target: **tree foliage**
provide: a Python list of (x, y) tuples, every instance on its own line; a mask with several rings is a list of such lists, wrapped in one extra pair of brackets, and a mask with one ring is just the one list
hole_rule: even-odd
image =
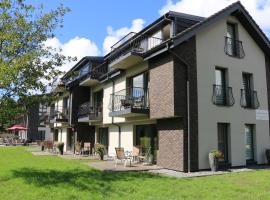
[[(27, 102), (28, 101), (28, 97), (38, 92), (44, 93), (49, 82), (50, 82), (60, 74), (59, 67), (72, 58), (63, 56), (60, 51), (59, 51), (43, 44), (50, 38), (54, 37), (54, 33), (55, 29), (62, 26), (63, 16), (70, 10), (62, 5), (60, 5), (54, 10), (44, 13), (43, 5), (35, 6), (26, 3), (25, 0), (0, 0), (0, 120), (6, 119), (7, 113), (5, 112), (13, 111), (8, 106), (20, 99)], [(0, 121), (0, 125), (4, 123), (4, 121)]]

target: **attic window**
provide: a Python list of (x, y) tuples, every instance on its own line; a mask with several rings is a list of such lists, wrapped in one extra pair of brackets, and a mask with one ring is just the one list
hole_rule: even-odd
[(245, 56), (243, 48), (242, 41), (238, 40), (237, 24), (229, 23), (228, 21), (227, 26), (227, 33), (225, 39), (225, 45), (224, 49), (226, 54), (233, 57), (242, 58)]

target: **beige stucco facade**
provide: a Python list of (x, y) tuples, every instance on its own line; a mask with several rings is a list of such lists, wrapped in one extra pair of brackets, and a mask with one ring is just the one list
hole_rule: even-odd
[[(259, 164), (265, 163), (265, 149), (269, 147), (269, 120), (256, 120), (256, 109), (245, 109), (240, 106), (240, 89), (242, 89), (242, 72), (253, 73), (254, 90), (257, 91), (260, 104), (259, 110), (263, 110), (268, 111), (267, 87), (266, 80), (265, 59), (264, 54), (242, 25), (238, 22), (236, 18), (230, 17), (220, 21), (205, 29), (196, 35), (197, 72), (198, 88), (198, 114), (199, 154), (199, 169), (209, 168), (208, 159), (208, 153), (210, 150), (217, 149), (218, 142), (217, 135), (217, 123), (230, 123), (229, 138), (229, 162), (234, 166), (241, 166), (246, 165), (245, 152), (245, 124), (255, 124), (255, 160)], [(232, 107), (217, 106), (213, 104), (211, 100), (213, 92), (213, 85), (215, 82), (215, 67), (223, 67), (227, 69), (228, 75), (228, 86), (232, 87), (235, 103)], [(237, 22), (239, 39), (243, 42), (243, 46), (245, 53), (245, 57), (241, 59), (227, 56), (224, 52), (224, 38), (226, 35), (226, 25), (227, 21)]]

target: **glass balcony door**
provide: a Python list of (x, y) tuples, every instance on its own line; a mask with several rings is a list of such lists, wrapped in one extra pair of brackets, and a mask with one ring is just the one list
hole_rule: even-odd
[(254, 161), (254, 138), (253, 129), (253, 125), (245, 125), (245, 135), (246, 149), (245, 147), (246, 151), (246, 158), (247, 162), (252, 161)]
[(134, 145), (139, 147), (140, 149), (141, 154), (145, 155), (149, 161), (154, 162), (156, 162), (157, 158), (158, 144), (158, 132), (155, 124), (151, 124), (147, 125), (138, 125), (135, 127), (136, 131), (134, 141), (135, 141)]
[(222, 152), (223, 156), (224, 157), (220, 158), (220, 161), (224, 163), (228, 163), (228, 148), (229, 150), (228, 145), (228, 124), (224, 123), (218, 123), (218, 150)]
[(220, 105), (225, 105), (226, 103), (226, 84), (225, 69), (217, 68), (215, 70), (215, 78), (216, 92), (216, 103)]

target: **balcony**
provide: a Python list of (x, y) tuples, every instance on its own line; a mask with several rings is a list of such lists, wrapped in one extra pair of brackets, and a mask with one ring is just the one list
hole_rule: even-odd
[(97, 106), (92, 106), (91, 107), (90, 102), (86, 102), (82, 104), (81, 104), (78, 109), (78, 122), (95, 122), (102, 121), (103, 110), (102, 107), (102, 103), (98, 103)]
[(242, 43), (242, 41), (236, 40), (229, 37), (225, 37), (225, 44), (224, 48), (225, 54), (227, 54), (229, 56), (239, 58), (244, 58), (245, 54)]
[(41, 114), (40, 112), (39, 119), (39, 124), (42, 126), (44, 126), (49, 123), (49, 114), (46, 112), (42, 112)]
[(80, 78), (80, 85), (83, 86), (93, 86), (99, 83), (100, 78), (101, 78), (107, 74), (108, 70), (108, 66), (106, 62), (103, 63), (97, 66), (92, 69), (87, 73)]
[(59, 107), (57, 108), (59, 109), (51, 109), (49, 117), (50, 123), (67, 123), (69, 118), (69, 109), (64, 107), (65, 108)]
[(226, 87), (219, 85), (213, 85), (213, 93), (212, 100), (213, 104), (221, 106), (230, 106), (234, 105), (235, 101), (233, 95), (232, 88), (230, 87)]
[(148, 116), (149, 112), (148, 91), (148, 89), (135, 87), (131, 87), (117, 92), (113, 94), (111, 94), (110, 101), (109, 109), (110, 111), (109, 116), (112, 117), (129, 117), (144, 116)]
[(260, 105), (257, 94), (257, 91), (241, 89), (241, 94), (240, 105), (244, 108), (255, 109), (259, 108)]
[(130, 67), (143, 61), (143, 54), (157, 46), (161, 44), (164, 41), (160, 38), (152, 37), (145, 35), (139, 35), (139, 37), (136, 33), (132, 32), (123, 37), (123, 38), (119, 41), (111, 47), (111, 52), (109, 56), (109, 67), (121, 69), (126, 69)]

